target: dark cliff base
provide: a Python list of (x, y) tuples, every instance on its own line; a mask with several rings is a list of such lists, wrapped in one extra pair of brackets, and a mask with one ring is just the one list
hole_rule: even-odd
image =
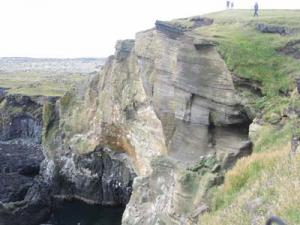
[[(1, 95), (0, 116), (1, 127), (0, 134), (0, 225), (23, 225), (25, 220), (27, 225), (38, 225), (50, 219), (49, 223), (58, 225), (75, 224), (75, 220), (83, 224), (93, 225), (92, 221), (103, 224), (116, 225), (121, 224), (121, 219), (124, 207), (128, 202), (131, 194), (134, 174), (127, 157), (124, 153), (116, 153), (106, 149), (98, 148), (92, 153), (81, 155), (67, 153), (54, 161), (54, 168), (50, 168), (50, 160), (43, 155), (42, 138), (42, 108), (46, 102), (56, 102), (57, 99), (42, 97), (31, 97), (16, 95), (7, 95), (4, 90)], [(84, 203), (74, 199), (80, 199), (86, 201)], [(109, 204), (110, 208), (100, 206)]]
[(44, 97), (30, 97), (18, 95), (6, 95), (5, 91), (1, 91), (0, 114), (0, 168), (0, 224), (6, 225), (23, 224), (25, 220), (27, 224), (35, 224), (41, 221), (49, 214), (50, 210), (48, 206), (49, 199), (47, 185), (39, 181), (40, 165), (44, 158), (42, 151), (41, 141), (42, 123), (42, 108), (43, 102), (47, 99)]
[(28, 190), (32, 185), (34, 181), (35, 176), (39, 175), (40, 164), (44, 157), (43, 156), (40, 145), (31, 143), (25, 143), (21, 140), (13, 142), (4, 142), (0, 143), (0, 164), (0, 199), (3, 203), (21, 201), (24, 199), (26, 194)]
[(57, 200), (53, 207), (51, 218), (46, 224), (59, 225), (78, 225), (76, 224), (85, 225), (121, 225), (122, 215), (125, 208), (121, 206), (119, 207), (104, 207), (100, 205), (90, 205), (78, 200), (73, 200), (65, 201)]

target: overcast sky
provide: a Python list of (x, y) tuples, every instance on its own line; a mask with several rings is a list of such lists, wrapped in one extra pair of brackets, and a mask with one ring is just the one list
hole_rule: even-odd
[[(122, 39), (133, 38), (136, 32), (153, 27), (156, 19), (165, 20), (202, 14), (215, 11), (223, 10), (225, 5), (225, 0), (105, 0), (0, 0), (0, 57), (17, 56), (42, 57), (104, 57), (113, 54), (116, 40)], [(300, 8), (300, 0), (259, 0), (260, 8), (289, 8), (293, 9)], [(252, 8), (255, 0), (234, 0), (235, 8)]]

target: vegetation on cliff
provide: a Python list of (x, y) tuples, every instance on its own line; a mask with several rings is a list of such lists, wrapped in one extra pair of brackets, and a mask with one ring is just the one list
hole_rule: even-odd
[[(214, 42), (230, 70), (237, 78), (235, 84), (240, 93), (242, 98), (247, 99), (244, 104), (249, 105), (250, 117), (255, 118), (252, 139), (254, 143), (254, 152), (251, 156), (241, 159), (232, 170), (226, 173), (224, 185), (211, 191), (211, 211), (200, 218), (199, 224), (235, 224), (239, 225), (258, 224), (263, 224), (268, 216), (277, 215), (283, 218), (289, 224), (300, 224), (300, 207), (299, 182), (300, 162), (298, 156), (291, 158), (289, 153), (291, 148), (290, 142), (293, 136), (299, 136), (299, 96), (296, 85), (296, 81), (299, 76), (300, 66), (298, 57), (300, 53), (298, 44), (300, 39), (300, 11), (284, 10), (263, 10), (259, 18), (254, 18), (250, 10), (234, 10), (210, 14), (205, 16), (215, 19), (213, 25), (191, 31), (193, 35), (201, 35)], [(181, 27), (185, 23), (181, 22)]]

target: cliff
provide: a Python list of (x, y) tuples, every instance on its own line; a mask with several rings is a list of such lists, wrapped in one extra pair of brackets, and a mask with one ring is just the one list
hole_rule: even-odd
[[(250, 154), (252, 145), (248, 138), (249, 115), (236, 92), (231, 74), (212, 41), (192, 33), (194, 29), (212, 24), (214, 20), (196, 17), (189, 20), (193, 25), (191, 29), (185, 29), (172, 23), (157, 21), (155, 28), (137, 34), (136, 40), (119, 41), (116, 46), (116, 54), (110, 57), (100, 73), (94, 77), (88, 85), (67, 94), (57, 103), (45, 108), (44, 117), (45, 125), (44, 141), (48, 164), (48, 171), (57, 171), (62, 179), (72, 183), (76, 197), (87, 201), (108, 204), (95, 196), (80, 194), (84, 183), (91, 184), (89, 174), (99, 174), (88, 167), (81, 168), (75, 159), (92, 153), (97, 149), (109, 149), (116, 152), (124, 153), (128, 156), (127, 167), (132, 167), (137, 176), (134, 180), (132, 195), (124, 213), (123, 224), (154, 224), (161, 223), (174, 224), (179, 223), (194, 224), (200, 213), (207, 190), (213, 185), (222, 183), (222, 171), (231, 167), (238, 158)], [(115, 174), (113, 179), (102, 181), (112, 189), (112, 180), (119, 182), (123, 192), (129, 184)], [(58, 195), (67, 194), (62, 185), (56, 190), (61, 190)], [(116, 204), (121, 202), (115, 198)], [(52, 175), (52, 180), (57, 179)]]
[[(171, 21), (157, 21), (154, 28), (137, 33), (135, 40), (126, 40), (117, 42), (115, 54), (108, 59), (100, 72), (59, 98), (47, 98), (42, 105), (33, 97), (7, 97), (1, 102), (3, 114), (10, 116), (2, 120), (1, 138), (21, 137), (38, 143), (42, 139), (44, 160), (41, 165), (41, 171), (31, 188), (16, 201), (0, 204), (0, 221), (11, 221), (15, 224), (22, 224), (21, 218), (28, 218), (32, 209), (41, 208), (46, 215), (57, 199), (79, 199), (89, 203), (112, 206), (127, 205), (121, 223), (131, 225), (148, 224), (262, 224), (267, 217), (273, 214), (279, 215), (291, 224), (299, 224), (299, 195), (297, 191), (299, 170), (297, 153), (300, 145), (300, 125), (299, 76), (299, 11), (265, 11), (258, 21), (246, 10), (234, 10), (204, 16), (179, 19)], [(30, 224), (37, 224), (41, 218), (31, 218)]]
[[(45, 137), (46, 151), (49, 156), (49, 165), (56, 165), (56, 171), (62, 171), (64, 179), (74, 181), (74, 169), (67, 170), (65, 164), (74, 161), (69, 155), (79, 156), (89, 154), (98, 149), (108, 148), (114, 152), (120, 152), (129, 158), (125, 164), (127, 168), (132, 168), (137, 177), (134, 179), (132, 193), (123, 216), (123, 224), (213, 224), (226, 213), (230, 221), (236, 221), (230, 211), (232, 204), (246, 210), (236, 215), (249, 215), (249, 220), (240, 219), (236, 224), (243, 224), (256, 219), (263, 222), (269, 213), (259, 217), (256, 211), (252, 212), (247, 205), (252, 206), (252, 200), (248, 199), (244, 206), (239, 205), (240, 194), (250, 184), (260, 177), (261, 171), (273, 171), (266, 169), (272, 161), (277, 162), (282, 155), (273, 153), (272, 149), (288, 144), (293, 134), (297, 138), (297, 129), (293, 124), (298, 124), (298, 94), (295, 90), (295, 72), (299, 70), (294, 48), (291, 59), (288, 55), (291, 47), (297, 45), (297, 30), (296, 13), (289, 11), (265, 11), (266, 16), (258, 21), (267, 29), (261, 30), (262, 25), (248, 15), (249, 11), (235, 11), (218, 13), (202, 17), (196, 17), (174, 20), (169, 22), (157, 21), (155, 28), (138, 33), (136, 39), (117, 42), (115, 55), (110, 57), (103, 69), (87, 86), (66, 95), (53, 108), (57, 115), (53, 129), (55, 135), (50, 138)], [(113, 183), (107, 178), (104, 183), (110, 187), (116, 181), (120, 183), (121, 192), (126, 193), (126, 187), (132, 185), (121, 180), (116, 176)], [(237, 165), (245, 163), (241, 170), (235, 168), (230, 172), (225, 172), (233, 167), (238, 158), (251, 154), (253, 145), (255, 153)], [(286, 25), (282, 19), (281, 14), (290, 15), (291, 19)], [(217, 188), (211, 188), (224, 182), (224, 186)], [(283, 214), (290, 221), (294, 221), (287, 214)], [(79, 181), (74, 184), (79, 190), (82, 185), (76, 185)], [(251, 142), (248, 137), (249, 126), (252, 121), (249, 134)], [(290, 31), (283, 34), (282, 29)], [(60, 158), (68, 159), (64, 163)], [(121, 202), (115, 198), (115, 203)], [(206, 213), (213, 209), (213, 213)], [(272, 151), (267, 153), (259, 151)]]

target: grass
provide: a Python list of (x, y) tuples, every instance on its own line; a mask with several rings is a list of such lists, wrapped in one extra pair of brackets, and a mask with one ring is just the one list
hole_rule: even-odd
[[(244, 95), (253, 97), (249, 103), (256, 113), (260, 115), (264, 122), (263, 127), (257, 132), (254, 142), (254, 153), (250, 156), (240, 159), (234, 168), (226, 173), (224, 185), (210, 191), (212, 211), (199, 218), (199, 224), (245, 225), (252, 224), (263, 224), (269, 215), (277, 215), (281, 217), (290, 225), (300, 224), (300, 181), (299, 177), (300, 171), (300, 155), (292, 160), (289, 155), (291, 138), (293, 134), (300, 135), (300, 122), (296, 115), (290, 115), (286, 112), (300, 111), (300, 104), (299, 95), (295, 89), (295, 79), (300, 75), (300, 61), (289, 56), (279, 54), (277, 49), (284, 47), (289, 41), (300, 40), (300, 10), (261, 10), (259, 18), (254, 18), (251, 10), (232, 10), (205, 15), (215, 20), (213, 25), (196, 29), (190, 34), (207, 39), (212, 40), (217, 43), (217, 49), (223, 57), (231, 72), (240, 77), (254, 81), (260, 85), (262, 94), (254, 97), (245, 91)], [(284, 26), (293, 31), (291, 35), (267, 34), (255, 30), (258, 23)], [(258, 205), (249, 208), (256, 200)]]
[[(211, 213), (206, 214), (200, 218), (199, 224), (216, 224), (229, 225), (233, 224), (240, 225), (248, 225), (255, 219), (259, 225), (264, 223), (269, 215), (277, 215), (284, 219), (289, 225), (295, 225), (300, 224), (300, 207), (300, 195), (299, 190), (300, 181), (299, 177), (300, 169), (300, 157), (291, 160), (288, 153), (290, 146), (286, 146), (275, 151), (269, 152), (256, 153), (239, 161), (235, 167), (230, 172), (226, 174), (224, 185), (215, 191), (213, 203), (214, 209)], [(260, 200), (258, 205), (249, 210), (249, 205), (256, 199)]]
[(279, 151), (274, 151), (271, 153), (267, 152), (261, 153), (254, 153), (252, 156), (246, 157), (240, 160), (233, 169), (228, 172), (225, 177), (225, 181), (223, 187), (215, 195), (213, 204), (213, 208), (216, 210), (227, 207), (234, 199), (237, 195), (243, 188), (247, 188), (247, 185), (251, 182), (256, 180), (261, 174), (264, 171), (272, 169), (277, 160), (281, 158), (283, 154)]
[(31, 96), (35, 96), (39, 95), (46, 96), (63, 96), (67, 90), (69, 90), (76, 85), (84, 80), (88, 79), (88, 75), (74, 74), (69, 74), (64, 76), (57, 74), (46, 74), (34, 72), (17, 72), (15, 73), (0, 73), (0, 87), (8, 89), (8, 94), (19, 94)]
[[(216, 41), (218, 50), (224, 59), (231, 72), (240, 77), (255, 81), (260, 84), (263, 95), (261, 99), (256, 99), (255, 103), (253, 107), (257, 111), (269, 111), (270, 114), (275, 110), (274, 107), (270, 107), (270, 103), (276, 104), (277, 109), (279, 107), (278, 102), (283, 105), (287, 102), (286, 95), (295, 88), (295, 78), (299, 76), (300, 67), (299, 60), (278, 53), (277, 49), (283, 47), (290, 41), (300, 39), (300, 11), (292, 10), (262, 10), (260, 18), (253, 18), (251, 10), (231, 10), (210, 14), (204, 16), (214, 19), (214, 24), (206, 27), (201, 27), (193, 31), (193, 35)], [(269, 34), (258, 32), (255, 28), (257, 23), (261, 23), (279, 25), (287, 27), (293, 30), (293, 34), (282, 36), (278, 34)]]
[(294, 127), (292, 121), (289, 122), (287, 122), (282, 128), (275, 127), (269, 124), (266, 124), (257, 134), (258, 138), (255, 142), (254, 148), (254, 152), (258, 152), (271, 151), (275, 148), (282, 147), (291, 139), (292, 133)]

